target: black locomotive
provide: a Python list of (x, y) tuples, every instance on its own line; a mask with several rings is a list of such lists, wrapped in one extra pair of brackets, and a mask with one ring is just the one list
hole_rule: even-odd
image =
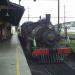
[(50, 20), (48, 16), (47, 15), (46, 19), (39, 20), (38, 22), (24, 22), (26, 23), (22, 24), (21, 29), (20, 38), (23, 40), (24, 44), (25, 47), (28, 52), (29, 56), (33, 58), (37, 59), (37, 61), (42, 62), (56, 62), (63, 61), (64, 60), (65, 52), (67, 53), (65, 54), (69, 54), (70, 53), (70, 49), (68, 48), (66, 48), (60, 45), (60, 40), (61, 42), (62, 38), (58, 33), (58, 30), (53, 26), (49, 20)]

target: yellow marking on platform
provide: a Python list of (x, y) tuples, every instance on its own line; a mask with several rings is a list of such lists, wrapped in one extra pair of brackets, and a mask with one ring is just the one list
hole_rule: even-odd
[(16, 48), (16, 75), (21, 75), (20, 70), (20, 58), (18, 46)]

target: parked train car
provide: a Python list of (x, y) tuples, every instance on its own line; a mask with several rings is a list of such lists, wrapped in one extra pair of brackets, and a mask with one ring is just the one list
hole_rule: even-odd
[(46, 16), (46, 19), (39, 20), (38, 22), (28, 22), (24, 23), (21, 27), (20, 38), (24, 41), (22, 42), (26, 45), (24, 45), (29, 54), (27, 55), (33, 58), (31, 59), (35, 59), (37, 62), (44, 63), (50, 63), (63, 62), (65, 58), (66, 57), (71, 53), (71, 49), (66, 47), (64, 44), (60, 44), (63, 39), (64, 42), (64, 39), (58, 34), (58, 30), (55, 29), (55, 28), (48, 19)]

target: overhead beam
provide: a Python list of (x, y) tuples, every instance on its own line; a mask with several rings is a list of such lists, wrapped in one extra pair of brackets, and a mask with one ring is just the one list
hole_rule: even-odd
[(3, 9), (17, 9), (11, 6), (4, 5), (0, 5), (0, 10)]

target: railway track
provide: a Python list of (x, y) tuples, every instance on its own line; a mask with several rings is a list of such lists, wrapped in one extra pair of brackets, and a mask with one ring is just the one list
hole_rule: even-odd
[[(32, 75), (52, 75), (52, 73), (48, 69), (45, 64), (35, 64), (36, 63), (29, 65), (32, 73)], [(34, 64), (35, 64), (35, 65)]]
[(61, 64), (39, 64), (31, 63), (33, 64), (29, 64), (32, 74), (33, 75), (75, 75), (75, 70), (74, 70), (66, 64), (65, 63)]

